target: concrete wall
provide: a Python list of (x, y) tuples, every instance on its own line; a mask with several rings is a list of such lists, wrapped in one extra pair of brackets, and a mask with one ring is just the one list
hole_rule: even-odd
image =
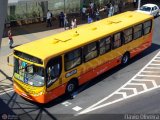
[[(0, 0), (0, 49), (1, 47), (1, 42), (3, 34), (4, 24), (6, 16), (8, 3), (8, 0)], [(1, 51), (0, 50), (0, 52), (1, 52)]]

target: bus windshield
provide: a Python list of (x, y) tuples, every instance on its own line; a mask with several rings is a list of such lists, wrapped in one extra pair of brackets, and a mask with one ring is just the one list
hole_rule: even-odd
[(21, 59), (14, 58), (14, 77), (23, 82), (32, 86), (38, 86), (36, 87), (44, 86), (44, 69), (40, 67), (30, 64), (20, 60)]

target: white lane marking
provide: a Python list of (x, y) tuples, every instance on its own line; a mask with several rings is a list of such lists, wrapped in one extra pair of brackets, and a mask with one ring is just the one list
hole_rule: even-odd
[(136, 76), (140, 76), (145, 77), (143, 76), (150, 77), (160, 77), (160, 74), (159, 76), (157, 75), (138, 75)]
[(126, 98), (127, 97), (127, 93), (126, 92), (122, 92), (118, 91), (118, 92), (114, 94), (118, 94), (123, 95), (123, 98)]
[(139, 95), (143, 93), (148, 92), (155, 89), (160, 88), (160, 86), (153, 87), (139, 92), (137, 94), (133, 94), (126, 97), (127, 98), (122, 98), (115, 100), (111, 102), (107, 102), (103, 104), (102, 103), (114, 95), (123, 88), (134, 79), (139, 75), (140, 75), (141, 72), (148, 67), (155, 58), (160, 58), (160, 57), (157, 56), (160, 56), (160, 52), (158, 52), (144, 67), (134, 76), (127, 82), (114, 92), (108, 96), (104, 98), (96, 103), (90, 106), (77, 114), (75, 115), (85, 114), (94, 110), (105, 107), (106, 106), (113, 104), (118, 102), (132, 97), (135, 96)]
[(67, 107), (68, 106), (72, 104), (73, 103), (71, 103), (67, 101), (66, 101), (62, 103), (61, 104)]
[(146, 90), (147, 90), (147, 87), (145, 83), (128, 83), (128, 85), (132, 85), (139, 86), (137, 85), (142, 86), (143, 86), (143, 89)]
[(160, 62), (160, 60), (152, 60), (155, 62)]
[(153, 65), (157, 66), (160, 66), (160, 64), (150, 63), (152, 64), (149, 64), (155, 66)]
[(147, 81), (152, 82), (153, 86), (156, 87), (157, 87), (157, 85), (155, 81), (155, 80), (143, 79), (133, 79), (133, 81), (145, 81), (143, 82)]
[(147, 67), (145, 68), (154, 69), (160, 69), (160, 68), (154, 67)]
[(135, 93), (133, 94), (137, 94), (137, 89), (135, 88), (128, 88), (125, 87), (121, 89), (124, 90), (131, 90)]
[(142, 71), (142, 73), (160, 73), (160, 71)]
[[(160, 88), (160, 86), (156, 87), (154, 87), (150, 89), (148, 89), (145, 91), (138, 92), (138, 94), (134, 94), (130, 95), (125, 98), (121, 98), (111, 102), (105, 103), (100, 105), (100, 104), (97, 106), (92, 107), (93, 105), (87, 108), (74, 116), (77, 116), (83, 114), (85, 114), (92, 111), (105, 107), (109, 105), (111, 105), (115, 103), (119, 102), (123, 100), (125, 100), (138, 95), (148, 92), (154, 90), (158, 88)], [(97, 104), (97, 103), (96, 102), (96, 104)], [(94, 103), (94, 105), (95, 105), (95, 104)]]
[(11, 90), (5, 91), (2, 93), (0, 93), (0, 96), (11, 92), (14, 91), (13, 89)]
[(77, 106), (73, 108), (72, 109), (76, 111), (80, 111), (82, 108), (78, 106)]

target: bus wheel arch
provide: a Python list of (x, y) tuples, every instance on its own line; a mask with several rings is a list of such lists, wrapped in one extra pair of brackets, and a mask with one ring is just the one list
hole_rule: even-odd
[(121, 63), (123, 65), (125, 65), (129, 62), (130, 58), (130, 53), (128, 52), (124, 52), (126, 53), (122, 56)]
[(66, 92), (68, 94), (72, 94), (76, 89), (78, 86), (78, 79), (76, 78), (71, 79), (67, 84), (65, 93)]

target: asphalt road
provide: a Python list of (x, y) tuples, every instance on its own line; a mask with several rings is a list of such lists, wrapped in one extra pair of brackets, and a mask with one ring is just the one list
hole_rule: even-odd
[(65, 95), (45, 105), (39, 105), (28, 101), (22, 98), (14, 92), (9, 92), (5, 94), (0, 94), (0, 114), (2, 117), (6, 117), (6, 115), (11, 118), (16, 118), (18, 117), (23, 120), (38, 119), (38, 120), (45, 119), (49, 120), (53, 119), (64, 120), (72, 120), (70, 119), (80, 120), (93, 119), (91, 120), (102, 119), (116, 120), (124, 119), (125, 116), (124, 113), (160, 113), (159, 101), (160, 99), (158, 95), (160, 92), (158, 88), (140, 95), (124, 100), (117, 102), (105, 107), (88, 112), (86, 115), (78, 115), (78, 114), (99, 101), (108, 96), (118, 89), (127, 82), (140, 70), (159, 52), (160, 44), (159, 40), (160, 36), (160, 30), (159, 32), (160, 24), (160, 18), (155, 18), (155, 26), (153, 38), (153, 43), (151, 47), (130, 61), (129, 65), (123, 67), (119, 66), (109, 71), (89, 82), (79, 88), (77, 96), (73, 99), (68, 99)]

